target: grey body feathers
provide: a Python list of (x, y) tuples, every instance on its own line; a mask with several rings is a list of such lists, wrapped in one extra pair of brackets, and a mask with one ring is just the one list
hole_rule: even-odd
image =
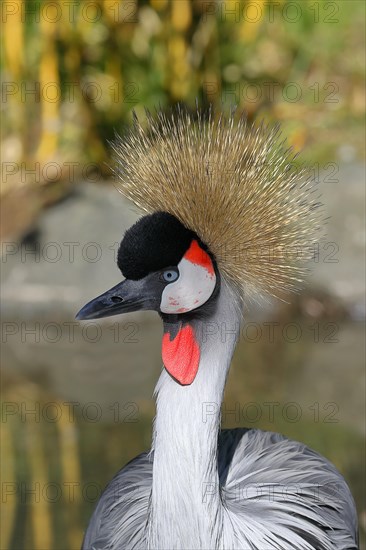
[[(220, 493), (224, 512), (221, 533), (217, 548), (225, 548), (245, 550), (294, 550), (357, 550), (357, 523), (353, 499), (344, 480), (331, 463), (304, 445), (290, 440), (278, 434), (259, 430), (222, 430), (219, 437), (218, 453), (219, 487), (207, 486), (202, 494), (202, 498), (209, 498), (217, 489)], [(97, 506), (84, 539), (83, 550), (143, 550), (149, 548), (146, 535), (152, 479), (153, 454), (143, 453), (122, 469), (108, 485)], [(196, 541), (192, 541), (192, 548), (199, 548)], [(187, 530), (190, 523), (187, 518)]]

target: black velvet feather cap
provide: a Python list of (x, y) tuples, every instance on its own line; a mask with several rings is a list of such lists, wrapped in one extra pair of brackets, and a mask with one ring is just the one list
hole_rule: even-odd
[(151, 272), (177, 265), (189, 247), (193, 239), (200, 240), (195, 233), (187, 228), (174, 216), (166, 212), (159, 211), (143, 217), (127, 230), (122, 240), (118, 251), (117, 264), (125, 278), (133, 280), (141, 279)]

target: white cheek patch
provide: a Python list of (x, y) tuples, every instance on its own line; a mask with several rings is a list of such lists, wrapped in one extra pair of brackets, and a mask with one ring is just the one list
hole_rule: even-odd
[(209, 299), (213, 292), (216, 284), (216, 276), (213, 269), (208, 270), (207, 268), (183, 258), (178, 265), (180, 275), (176, 282), (167, 285), (163, 291), (160, 308), (163, 313), (176, 314), (188, 312), (201, 306)]

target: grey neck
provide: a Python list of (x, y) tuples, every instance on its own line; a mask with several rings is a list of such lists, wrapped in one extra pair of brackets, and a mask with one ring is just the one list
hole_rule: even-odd
[(148, 548), (171, 549), (191, 549), (220, 547), (221, 528), (223, 511), (219, 491), (219, 481), (217, 463), (217, 443), (220, 424), (220, 410), (227, 375), (240, 328), (241, 316), (240, 299), (226, 282), (222, 281), (217, 307), (209, 319), (192, 322), (201, 351), (199, 368), (195, 379), (191, 385), (181, 386), (163, 369), (155, 390), (157, 398), (157, 414), (155, 419), (153, 445), (154, 452), (153, 479), (149, 518), (147, 528)]

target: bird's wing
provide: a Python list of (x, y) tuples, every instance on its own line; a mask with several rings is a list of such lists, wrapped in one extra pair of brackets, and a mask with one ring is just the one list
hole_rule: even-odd
[(116, 475), (105, 489), (95, 509), (85, 534), (82, 550), (114, 550), (118, 549), (129, 550), (145, 547), (144, 543), (145, 529), (148, 511), (148, 505), (152, 481), (152, 460), (147, 453), (143, 453), (130, 462), (122, 469)]
[[(330, 462), (301, 443), (290, 440), (279, 434), (253, 429), (222, 430), (219, 439), (219, 471), (222, 499), (225, 511), (224, 518), (224, 547), (256, 549), (270, 548), (277, 550), (357, 550), (357, 517), (353, 498), (344, 479)], [(234, 540), (228, 540), (234, 533)]]

